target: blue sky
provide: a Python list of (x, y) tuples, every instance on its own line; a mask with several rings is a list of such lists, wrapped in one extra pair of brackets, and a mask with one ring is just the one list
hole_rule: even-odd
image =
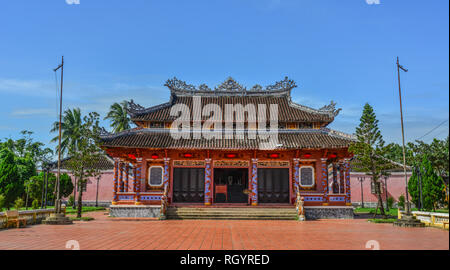
[[(353, 133), (361, 115), (363, 105), (368, 102), (373, 106), (377, 114), (384, 139), (388, 142), (401, 142), (400, 118), (395, 60), (399, 55), (401, 63), (409, 69), (402, 77), (406, 139), (410, 141), (422, 136), (449, 117), (449, 2), (445, 0), (380, 0), (380, 4), (367, 5), (366, 0), (222, 0), (160, 1), (138, 0), (80, 0), (80, 5), (68, 5), (65, 0), (38, 1), (16, 0), (2, 2), (0, 6), (0, 138), (19, 138), (21, 130), (27, 129), (35, 132), (35, 139), (48, 143), (55, 134), (49, 134), (50, 124), (57, 119), (57, 105), (54, 69), (59, 63), (62, 54), (65, 58), (64, 93), (64, 108), (80, 107), (84, 113), (95, 110), (104, 116), (113, 102), (132, 99), (146, 107), (166, 102), (170, 92), (163, 86), (166, 80), (175, 76), (195, 85), (206, 83), (212, 88), (231, 76), (245, 86), (250, 87), (257, 83), (266, 86), (287, 76), (296, 81), (299, 87), (293, 90), (293, 101), (318, 109), (334, 100), (343, 111), (330, 127), (348, 133)], [(449, 129), (448, 121), (424, 138), (428, 142), (434, 137), (445, 138)]]

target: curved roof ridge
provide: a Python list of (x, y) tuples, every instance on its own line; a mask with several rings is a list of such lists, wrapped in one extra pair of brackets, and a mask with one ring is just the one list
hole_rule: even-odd
[(357, 139), (355, 135), (346, 133), (339, 131), (328, 128), (321, 128), (324, 130), (331, 136), (339, 137), (349, 139), (355, 141)]

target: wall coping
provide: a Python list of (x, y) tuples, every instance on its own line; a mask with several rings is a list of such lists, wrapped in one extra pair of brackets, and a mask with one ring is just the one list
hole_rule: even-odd
[(110, 205), (110, 208), (159, 208), (162, 206), (158, 205)]
[(449, 218), (449, 214), (447, 213), (439, 213), (433, 212), (417, 211), (412, 211), (412, 214), (416, 215), (427, 216), (431, 216), (444, 217)]

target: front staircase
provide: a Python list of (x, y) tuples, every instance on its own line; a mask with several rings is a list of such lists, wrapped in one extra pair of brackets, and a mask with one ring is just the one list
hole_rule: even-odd
[(249, 220), (297, 220), (297, 213), (295, 208), (285, 208), (241, 207), (240, 208), (226, 207), (221, 208), (217, 207), (210, 208), (206, 207), (168, 207), (166, 214), (167, 219), (204, 219)]

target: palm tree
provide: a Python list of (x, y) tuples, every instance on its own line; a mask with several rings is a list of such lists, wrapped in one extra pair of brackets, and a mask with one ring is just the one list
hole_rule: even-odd
[(130, 129), (130, 123), (131, 121), (127, 113), (128, 103), (127, 101), (123, 101), (119, 104), (120, 103), (115, 103), (110, 106), (110, 110), (106, 117), (103, 119), (110, 119), (111, 121), (111, 127), (113, 128), (113, 132), (118, 132)]
[[(62, 154), (66, 153), (71, 146), (75, 147), (76, 150), (79, 141), (82, 123), (81, 113), (79, 108), (75, 108), (72, 110), (68, 109), (64, 112), (63, 119), (61, 125), (61, 152)], [(59, 128), (59, 121), (54, 122), (51, 132), (58, 132)], [(58, 142), (58, 135), (52, 139), (51, 142)], [(57, 150), (58, 152), (58, 145)]]

